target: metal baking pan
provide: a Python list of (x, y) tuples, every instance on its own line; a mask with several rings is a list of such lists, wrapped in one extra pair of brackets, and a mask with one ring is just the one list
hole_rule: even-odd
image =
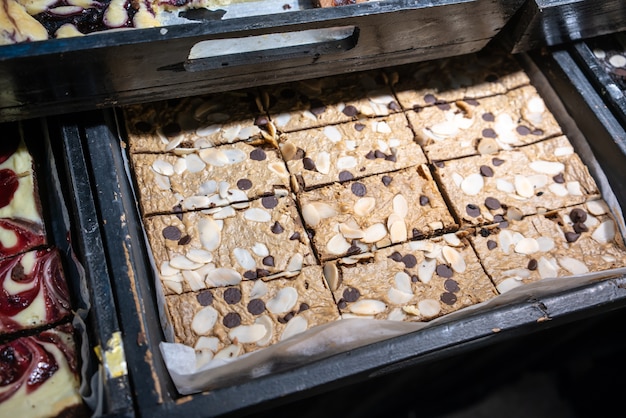
[[(571, 282), (571, 286), (545, 293), (529, 292), (483, 309), (450, 315), (431, 327), (357, 348), (309, 363), (287, 367), (278, 372), (192, 395), (179, 395), (169, 375), (158, 346), (163, 339), (158, 313), (154, 282), (132, 183), (129, 178), (122, 144), (123, 136), (113, 109), (72, 114), (58, 119), (62, 134), (60, 139), (68, 150), (69, 144), (82, 145), (87, 171), (74, 170), (75, 175), (88, 179), (97, 211), (106, 263), (116, 304), (137, 415), (156, 417), (188, 414), (207, 416), (240, 416), (277, 407), (290, 402), (409, 370), (418, 371), (436, 361), (455, 358), (470, 350), (529, 335), (583, 318), (626, 307), (626, 276), (620, 275), (589, 283)], [(626, 209), (626, 187), (619, 173), (626, 160), (626, 154), (616, 143), (615, 138), (624, 138), (624, 129), (604, 107), (596, 105), (603, 101), (567, 51), (556, 50), (546, 54), (520, 55), (520, 61), (531, 70), (536, 85), (568, 135), (594, 138), (589, 144), (621, 207)]]
[(531, 50), (546, 46), (555, 46), (574, 41), (626, 30), (626, 3), (621, 0), (528, 0), (515, 16), (510, 21), (502, 33), (508, 44), (510, 52), (517, 53)]
[(616, 117), (626, 127), (626, 31), (620, 33), (602, 36), (571, 44), (569, 48), (572, 56), (589, 79)]
[[(32, 119), (19, 122), (12, 122), (2, 125), (5, 130), (13, 130), (8, 127), (10, 123), (21, 129), (23, 138), (33, 158), (38, 194), (40, 198), (48, 245), (58, 248), (71, 298), (73, 315), (72, 322), (76, 331), (81, 381), (81, 392), (87, 409), (97, 416), (133, 416), (133, 401), (123, 359), (112, 361), (108, 354), (122, 350), (119, 328), (117, 324), (116, 311), (106, 266), (100, 262), (104, 258), (94, 205), (87, 179), (77, 174), (86, 172), (84, 157), (80, 147), (58, 140), (57, 128), (44, 119)], [(96, 350), (102, 351), (102, 361), (98, 357)]]
[[(519, 7), (524, 0), (382, 0), (332, 8), (310, 9), (265, 15), (173, 25), (157, 28), (108, 32), (75, 38), (57, 39), (4, 46), (0, 47), (0, 122), (157, 100), (335, 74), (462, 54), (479, 50), (495, 36)], [(287, 37), (306, 31), (331, 31), (339, 27), (347, 31), (345, 36), (335, 39), (331, 38), (303, 45), (274, 47), (260, 50), (240, 50), (235, 54), (210, 56), (195, 53), (199, 42), (216, 41), (243, 43), (266, 36)]]

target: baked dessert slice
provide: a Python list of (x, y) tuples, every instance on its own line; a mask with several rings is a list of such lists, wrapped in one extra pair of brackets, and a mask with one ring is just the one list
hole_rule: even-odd
[(299, 130), (353, 121), (366, 117), (385, 116), (401, 110), (389, 86), (379, 71), (366, 71), (347, 75), (341, 75), (281, 84), (264, 88), (263, 92), (264, 102), (274, 125), (281, 132), (291, 132)]
[(66, 324), (52, 329), (44, 330), (32, 336), (25, 336), (0, 344), (0, 408), (5, 416), (30, 417), (85, 416), (88, 412), (79, 393), (80, 384), (79, 377), (79, 355), (76, 349), (72, 325)]
[(394, 68), (388, 71), (390, 80), (399, 103), (403, 109), (408, 110), (444, 103), (452, 103), (458, 100), (476, 99), (505, 93), (510, 90), (529, 84), (530, 80), (514, 57), (497, 48), (488, 47), (476, 53), (407, 65)]
[(269, 279), (284, 275), (290, 276), (298, 272), (303, 266), (317, 264), (306, 232), (303, 227), (294, 201), (290, 196), (267, 196), (256, 200), (207, 211), (197, 211), (178, 214), (153, 216), (143, 220), (154, 260), (165, 294), (171, 294), (237, 284), (244, 280)]
[(325, 275), (334, 294), (343, 318), (355, 317), (409, 321), (427, 321), (471, 305), (488, 300), (497, 294), (496, 290), (480, 264), (477, 257), (468, 240), (453, 233), (449, 233), (435, 238), (414, 241), (377, 250), (367, 258), (362, 258), (356, 262), (343, 260), (328, 262), (324, 267)]
[(9, 124), (6, 135), (0, 148), (0, 260), (4, 258), (19, 254), (34, 248), (45, 245), (47, 241), (40, 199), (33, 164), (33, 159), (20, 135), (16, 125)]
[(554, 137), (562, 134), (561, 128), (534, 86), (527, 85), (500, 95), (476, 99), (458, 100), (452, 103), (444, 103), (408, 111), (407, 116), (416, 134), (417, 140), (423, 148), (430, 161), (438, 161), (478, 154), (490, 154), (537, 142), (547, 138)]
[(262, 110), (256, 94), (249, 90), (240, 90), (172, 100), (126, 106), (123, 110), (127, 134), (128, 148), (131, 153), (153, 153), (172, 152), (180, 154), (198, 149), (242, 141), (264, 139), (263, 133), (272, 138), (271, 131), (265, 131), (268, 120)]
[(60, 255), (56, 248), (47, 248), (28, 252), (0, 261), (0, 334), (9, 334), (25, 330), (53, 324), (63, 320), (71, 314), (71, 302)]
[(478, 225), (516, 218), (582, 203), (599, 198), (600, 194), (595, 181), (567, 138), (562, 136), (529, 145), (490, 155), (478, 155), (442, 162), (435, 164), (435, 175), (455, 214), (462, 226), (469, 225)]
[(312, 230), (312, 242), (321, 261), (372, 251), (389, 245), (448, 231), (455, 230), (457, 226), (444, 201), (435, 182), (426, 164), (393, 172), (365, 177), (358, 180), (332, 184), (327, 186), (299, 193), (298, 197), (306, 226)]
[(232, 203), (245, 202), (264, 196), (273, 195), (280, 189), (284, 191), (289, 187), (289, 174), (277, 148), (261, 145), (257, 146), (242, 142), (209, 148), (195, 149), (181, 155), (136, 153), (130, 156), (140, 197), (139, 202), (144, 216), (161, 213), (168, 213), (225, 206)]
[(626, 265), (626, 250), (616, 222), (605, 202), (600, 199), (577, 205), (488, 226), (479, 229), (475, 235), (470, 238), (483, 266), (501, 293), (524, 284), (547, 278), (569, 276), (608, 270)]
[(305, 331), (310, 328), (339, 319), (339, 313), (333, 299), (332, 294), (326, 285), (320, 266), (305, 267), (294, 277), (263, 281), (244, 281), (237, 285), (216, 288), (166, 297), (166, 305), (175, 341), (195, 348), (200, 363), (216, 358), (231, 358), (263, 348)]
[(290, 171), (295, 177), (300, 189), (306, 190), (335, 182), (341, 182), (409, 167), (425, 163), (426, 159), (420, 147), (413, 139), (413, 135), (403, 114), (397, 113), (385, 117), (365, 119), (334, 125), (282, 134), (280, 146), (282, 154)]

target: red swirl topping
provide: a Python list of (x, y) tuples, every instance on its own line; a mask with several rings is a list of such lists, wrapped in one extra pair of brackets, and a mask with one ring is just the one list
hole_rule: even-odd
[(14, 171), (9, 169), (0, 169), (0, 208), (4, 207), (10, 204), (13, 198), (13, 197), (19, 186), (18, 178)]
[(72, 373), (76, 373), (77, 367), (77, 361), (71, 334), (71, 326), (66, 325), (55, 329), (45, 331), (36, 336), (23, 337), (0, 346), (0, 403), (4, 402), (16, 393), (21, 387), (26, 387), (26, 394), (31, 393), (43, 384), (66, 364), (59, 364), (56, 358), (60, 358), (59, 353), (65, 358)]
[(46, 241), (46, 236), (43, 224), (17, 218), (11, 219), (0, 219), (0, 228), (11, 231), (16, 235), (16, 241), (13, 245), (8, 245), (0, 240), (0, 258), (3, 258), (15, 255), (36, 247), (45, 245)]
[[(58, 251), (54, 249), (46, 249), (24, 254), (0, 262), (0, 333), (13, 332), (38, 325), (54, 323), (69, 315), (71, 309), (69, 293), (60, 258)], [(15, 320), (15, 316), (31, 306), (37, 300), (43, 298), (44, 312), (33, 312), (34, 319), (22, 318), (22, 322)], [(21, 260), (33, 254), (35, 259), (32, 269), (26, 274)], [(17, 292), (10, 289), (22, 289)]]

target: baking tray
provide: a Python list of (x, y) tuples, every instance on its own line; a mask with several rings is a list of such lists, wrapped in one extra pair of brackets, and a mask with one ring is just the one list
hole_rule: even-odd
[(502, 38), (506, 40), (510, 51), (516, 53), (533, 50), (545, 46), (554, 46), (612, 33), (626, 30), (626, 2), (619, 0), (528, 0), (510, 22), (502, 33)]
[[(327, 9), (309, 9), (266, 15), (171, 25), (167, 27), (109, 32), (75, 38), (57, 39), (4, 46), (0, 48), (0, 121), (13, 120), (157, 100), (335, 74), (462, 54), (479, 50), (495, 36), (519, 7), (524, 0), (382, 0)], [(339, 27), (347, 29), (349, 34), (338, 40), (325, 40), (304, 45), (235, 53), (225, 56), (189, 58), (192, 48), (200, 42), (220, 40), (250, 41), (251, 37), (290, 36), (301, 31), (327, 31)]]
[[(70, 294), (73, 316), (71, 321), (76, 331), (81, 381), (81, 393), (88, 411), (97, 416), (132, 416), (134, 411), (127, 373), (113, 373), (114, 368), (124, 370), (122, 362), (109, 362), (106, 354), (116, 350), (121, 343), (114, 345), (119, 330), (107, 269), (100, 262), (104, 257), (100, 240), (95, 208), (84, 179), (73, 171), (85, 172), (85, 163), (80, 149), (61, 147), (66, 144), (57, 140), (57, 128), (40, 118), (13, 122), (2, 125), (3, 130), (20, 129), (26, 145), (33, 158), (37, 190), (40, 197), (48, 245), (58, 248)], [(99, 348), (104, 355), (101, 361), (96, 353)]]
[[(621, 275), (591, 282), (571, 281), (570, 286), (547, 292), (532, 288), (485, 308), (451, 314), (428, 328), (377, 342), (305, 364), (280, 364), (279, 372), (238, 382), (221, 388), (185, 396), (178, 393), (167, 371), (158, 344), (164, 339), (158, 316), (153, 277), (132, 184), (129, 177), (115, 110), (81, 112), (62, 119), (63, 142), (82, 144), (94, 198), (119, 319), (137, 414), (150, 417), (194, 415), (211, 416), (239, 416), (274, 408), (287, 403), (412, 369), (417, 372), (436, 361), (458, 357), (467, 351), (515, 338), (521, 338), (571, 322), (626, 307), (626, 277)], [(532, 68), (537, 87), (568, 135), (593, 138), (589, 145), (621, 207), (626, 207), (626, 189), (616, 167), (625, 165), (626, 155), (617, 148), (615, 138), (623, 138), (624, 129), (605, 108), (596, 106), (602, 100), (567, 51), (555, 50), (545, 54), (524, 54), (519, 57), (525, 67)]]

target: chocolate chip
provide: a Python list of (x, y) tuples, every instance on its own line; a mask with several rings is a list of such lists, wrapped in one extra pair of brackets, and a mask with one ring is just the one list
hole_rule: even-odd
[(289, 240), (299, 240), (300, 238), (300, 233), (298, 232), (294, 232), (289, 238)]
[(495, 116), (491, 113), (489, 112), (482, 114), (482, 118), (484, 121), (491, 122), (495, 121)]
[(395, 251), (388, 257), (391, 259), (396, 262), (400, 262), (402, 260), (402, 256), (400, 252)]
[(488, 240), (487, 243), (487, 248), (490, 250), (496, 249), (497, 245), (496, 241), (492, 240)]
[(535, 271), (538, 267), (538, 263), (536, 259), (530, 259), (527, 265), (528, 270)]
[(431, 94), (426, 94), (424, 97), (424, 99), (425, 103), (430, 104), (434, 104), (437, 100), (435, 96)]
[(11, 273), (11, 279), (16, 282), (20, 282), (24, 280), (26, 277), (23, 265), (20, 263), (18, 263), (12, 268)]
[(500, 159), (496, 157), (495, 156), (492, 160), (492, 164), (495, 166), (499, 166), (503, 164), (506, 161), (501, 159)]
[(324, 113), (326, 109), (326, 107), (322, 101), (318, 99), (313, 99), (312, 101), (311, 99), (310, 109), (311, 113), (312, 113), (317, 116), (318, 116)]
[(348, 171), (344, 170), (338, 174), (338, 177), (339, 181), (348, 181), (353, 179), (354, 178), (353, 174)]
[(354, 302), (358, 300), (360, 296), (360, 294), (359, 290), (355, 288), (349, 287), (344, 290), (343, 295), (343, 299), (347, 302)]
[(581, 234), (580, 233), (570, 232), (569, 231), (565, 233), (565, 235), (566, 241), (570, 243), (574, 242), (579, 238)]
[(422, 195), (419, 198), (419, 202), (420, 206), (424, 206), (428, 205), (430, 201), (428, 196)]
[(356, 245), (352, 245), (347, 249), (346, 254), (347, 256), (351, 256), (354, 255), (359, 254), (362, 252), (361, 248)]
[(480, 174), (485, 177), (493, 177), (494, 175), (493, 169), (490, 167), (486, 165), (481, 165), (480, 168)]
[(275, 196), (264, 196), (266, 197), (262, 197), (261, 202), (263, 206), (267, 209), (271, 209), (275, 208), (278, 204), (278, 198)]
[(262, 259), (262, 264), (268, 266), (272, 267), (275, 266), (274, 259), (274, 257), (270, 255), (268, 255)]
[(316, 170), (316, 166), (314, 162), (311, 158), (308, 157), (304, 157), (302, 160), (304, 169), (312, 171)]
[(149, 123), (145, 121), (140, 121), (134, 124), (134, 126), (136, 130), (142, 133), (148, 133), (152, 131), (152, 125)]
[(381, 179), (382, 182), (386, 187), (389, 186), (393, 179), (389, 176), (388, 175), (384, 175)]
[(354, 126), (355, 130), (359, 132), (360, 132), (365, 129), (366, 125), (365, 125), (361, 123), (355, 123)]
[(451, 108), (451, 106), (447, 103), (437, 103), (437, 106), (440, 110), (445, 111), (450, 110)]
[(482, 137), (489, 138), (496, 138), (497, 136), (496, 132), (493, 129), (489, 128), (485, 128), (482, 132)]
[(445, 162), (443, 161), (434, 161), (434, 165), (439, 168), (444, 168), (445, 166)]
[(284, 228), (282, 227), (278, 221), (276, 221), (271, 227), (270, 229), (272, 233), (277, 234), (284, 232)]
[(505, 221), (505, 219), (503, 215), (502, 214), (498, 214), (494, 216), (494, 221), (497, 222), (501, 222)]
[(489, 230), (485, 228), (481, 228), (479, 231), (479, 233), (481, 236), (486, 238), (487, 237), (491, 234)]
[(535, 136), (542, 136), (544, 133), (544, 131), (538, 128), (531, 131), (531, 134)]
[(239, 314), (235, 312), (228, 312), (223, 319), (223, 325), (228, 328), (233, 328), (239, 326), (241, 323), (241, 318)]
[(466, 207), (466, 212), (469, 216), (474, 217), (478, 217), (480, 214), (480, 208), (477, 206), (473, 204), (468, 204)]
[(175, 215), (178, 219), (182, 221), (183, 217), (183, 214), (182, 207), (179, 203), (178, 205), (173, 206), (172, 210)]
[(173, 137), (179, 135), (181, 132), (181, 128), (179, 124), (175, 122), (173, 122), (164, 126), (162, 129), (163, 134), (167, 137)]
[(257, 117), (254, 122), (254, 125), (259, 126), (263, 126), (268, 124), (268, 119), (266, 116), (262, 115), (261, 115)]
[(178, 244), (179, 245), (188, 245), (191, 241), (191, 236), (187, 235), (186, 235), (179, 239)]
[(307, 303), (303, 302), (300, 305), (299, 310), (298, 308), (298, 313), (305, 311), (310, 309), (309, 305)]
[(403, 262), (406, 268), (412, 268), (416, 266), (417, 265), (417, 261), (416, 257), (412, 254), (407, 254), (403, 256), (401, 261)]
[(305, 155), (305, 151), (302, 148), (298, 147), (294, 156), (294, 159), (303, 159)]
[(201, 306), (208, 306), (212, 304), (213, 299), (213, 295), (211, 291), (207, 290), (203, 290), (197, 294), (196, 298), (198, 302)]
[(451, 279), (447, 279), (444, 283), (444, 289), (445, 289), (449, 292), (454, 293), (459, 292), (460, 288), (458, 284), (455, 280)]
[(453, 270), (447, 265), (443, 264), (439, 264), (436, 268), (436, 272), (439, 276), (444, 278), (448, 278), (452, 277), (453, 273)]
[(236, 184), (239, 189), (242, 190), (249, 190), (252, 186), (252, 182), (248, 179), (239, 179)]
[(240, 290), (237, 288), (232, 287), (234, 288), (227, 288), (224, 292), (223, 297), (225, 301), (229, 304), (234, 304), (238, 303), (241, 299), (242, 295)]
[(352, 105), (349, 105), (345, 106), (342, 112), (347, 116), (352, 117), (356, 116), (358, 113), (358, 112), (357, 108)]
[(516, 129), (517, 133), (523, 136), (525, 136), (531, 133), (531, 132), (529, 128), (523, 125), (520, 125), (516, 127)]
[(258, 161), (262, 161), (266, 159), (266, 154), (264, 150), (260, 148), (255, 148), (255, 149), (251, 151), (249, 155), (252, 160)]
[(442, 294), (441, 293), (440, 299), (442, 302), (448, 305), (454, 305), (457, 300), (457, 296), (452, 293), (446, 292)]
[(373, 160), (376, 159), (376, 155), (374, 151), (372, 150), (370, 150), (365, 156), (365, 158), (369, 160)]
[(392, 154), (386, 156), (385, 159), (387, 161), (396, 162), (397, 160), (397, 159), (396, 155), (392, 153)]
[(570, 212), (569, 216), (573, 223), (584, 223), (587, 219), (587, 212), (582, 209), (578, 208), (573, 208)]
[(559, 184), (563, 184), (565, 181), (563, 173), (560, 173), (554, 176), (553, 177), (554, 182)]
[(256, 272), (257, 277), (260, 278), (269, 276), (271, 274), (269, 270), (265, 269), (257, 269)]
[(347, 304), (345, 300), (344, 299), (340, 299), (337, 303), (338, 308), (341, 309), (345, 309), (347, 306)]
[(170, 226), (165, 227), (162, 231), (163, 238), (174, 241), (178, 241), (181, 238), (182, 234), (178, 227), (170, 225)]
[(265, 310), (265, 304), (263, 300), (256, 298), (257, 299), (253, 299), (248, 303), (247, 308), (248, 312), (254, 315), (258, 315), (262, 314)]
[(384, 159), (385, 159), (387, 155), (382, 151), (378, 150), (375, 150), (374, 154), (375, 156), (375, 158)]
[(251, 270), (244, 272), (243, 277), (249, 280), (256, 280), (258, 277), (256, 271), (252, 271)]
[(424, 238), (425, 235), (420, 231), (416, 228), (413, 228), (412, 231), (412, 235), (413, 239), (420, 239)]
[(588, 231), (588, 227), (583, 223), (582, 222), (578, 222), (573, 225), (573, 228), (575, 232), (580, 234)]
[(393, 101), (392, 101), (387, 104), (388, 109), (389, 109), (393, 111), (397, 111), (401, 110), (401, 108), (397, 102)]
[(351, 190), (353, 194), (359, 197), (362, 197), (366, 195), (367, 191), (366, 186), (360, 182), (356, 182), (351, 185)]
[(478, 100), (471, 98), (464, 98), (463, 101), (468, 104), (472, 106), (478, 106), (479, 104)]
[(491, 210), (496, 210), (502, 207), (498, 199), (491, 197), (487, 197), (484, 203), (487, 208)]

